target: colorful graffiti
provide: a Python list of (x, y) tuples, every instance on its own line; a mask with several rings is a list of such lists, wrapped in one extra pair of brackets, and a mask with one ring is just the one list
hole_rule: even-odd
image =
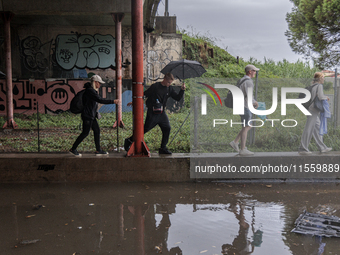
[[(58, 114), (69, 110), (69, 106), (72, 99), (83, 87), (87, 80), (65, 79), (58, 80), (51, 81), (41, 80), (25, 80), (13, 81), (13, 112), (19, 114), (25, 114), (29, 115), (37, 112), (45, 114)], [(123, 79), (123, 89), (122, 100), (123, 112), (128, 112), (132, 111), (132, 107), (126, 105), (132, 101), (132, 93), (131, 88), (132, 84), (132, 80), (127, 80)], [(5, 116), (7, 113), (6, 80), (0, 79), (0, 116)], [(99, 93), (103, 98), (116, 99), (116, 92), (114, 82), (109, 82), (101, 86)], [(167, 104), (167, 109), (171, 112), (176, 112), (183, 107), (184, 102), (183, 98), (178, 102), (169, 97)], [(99, 112), (103, 113), (116, 112), (116, 105), (112, 104), (108, 105), (100, 105)], [(181, 88), (175, 85), (174, 89), (177, 91)], [(146, 110), (145, 105), (144, 108)]]
[[(83, 88), (84, 81), (74, 80), (58, 80), (54, 81), (36, 80), (32, 81), (28, 80), (21, 80), (17, 81), (13, 81), (13, 109), (14, 113), (32, 114), (37, 112), (37, 107), (39, 103), (39, 113), (54, 113), (56, 114), (68, 110), (70, 102), (74, 95)], [(0, 115), (5, 115), (7, 106), (6, 101), (6, 80), (0, 80)]]
[[(70, 79), (68, 80), (57, 80), (53, 81), (37, 80), (31, 81), (29, 80), (13, 81), (13, 113), (30, 114), (36, 113), (38, 109), (40, 113), (46, 113), (57, 114), (68, 110), (71, 101), (77, 92), (83, 89), (84, 83), (87, 81), (81, 80), (74, 80)], [(0, 115), (6, 115), (6, 84), (5, 80), (0, 80)], [(115, 99), (115, 91), (113, 88), (112, 84), (106, 84), (100, 88), (100, 94), (105, 98)]]
[(95, 34), (94, 36), (90, 35), (84, 35), (72, 34), (70, 35), (58, 35), (56, 39), (56, 45), (55, 43), (56, 51), (56, 61), (62, 68), (66, 70), (70, 70), (74, 68), (74, 67), (82, 69), (87, 67), (91, 69), (98, 68), (109, 68), (115, 65), (115, 40), (112, 35), (103, 35)]

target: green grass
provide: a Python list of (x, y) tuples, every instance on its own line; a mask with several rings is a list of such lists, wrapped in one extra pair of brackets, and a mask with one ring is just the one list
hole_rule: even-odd
[[(81, 116), (66, 112), (57, 115), (39, 114), (39, 139), (41, 152), (65, 152), (69, 150), (77, 137), (81, 133), (82, 125)], [(38, 147), (37, 114), (28, 115), (15, 114), (14, 119), (19, 127), (11, 132), (0, 132), (0, 152), (38, 152)], [(133, 125), (132, 112), (123, 113), (124, 128), (119, 128), (117, 133), (117, 129), (113, 129), (112, 127), (116, 119), (115, 113), (102, 113), (102, 119), (98, 120), (101, 130), (101, 145), (104, 150), (113, 151), (117, 149), (117, 138), (118, 136), (119, 147), (123, 147), (124, 140), (132, 135)], [(169, 148), (175, 152), (188, 152), (190, 149), (189, 140), (189, 121), (187, 121)], [(190, 110), (184, 108), (178, 113), (170, 113), (168, 114), (172, 129), (169, 142), (172, 140), (176, 131), (184, 121)], [(160, 146), (162, 134), (158, 126), (145, 135), (145, 140), (151, 152), (156, 152)], [(95, 150), (93, 132), (91, 131), (89, 136), (79, 145), (78, 150), (84, 152), (90, 152)], [(6, 118), (0, 116), (0, 125), (4, 125)]]

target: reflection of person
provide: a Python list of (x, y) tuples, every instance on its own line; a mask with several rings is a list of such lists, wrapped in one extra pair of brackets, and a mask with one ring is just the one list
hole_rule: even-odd
[[(170, 214), (175, 212), (175, 206), (177, 206), (173, 204), (167, 205), (163, 205), (157, 204), (152, 207), (148, 211), (145, 216), (145, 232), (146, 240), (145, 244), (146, 248), (146, 254), (154, 254), (156, 250), (156, 252), (161, 254), (174, 255), (182, 255), (182, 250), (178, 246), (168, 249), (168, 242), (169, 230), (171, 226), (170, 218)], [(157, 227), (156, 214), (162, 214), (162, 217)]]
[[(245, 68), (245, 76), (238, 81), (237, 85), (239, 86), (243, 93), (244, 97), (244, 115), (240, 115), (241, 117), (241, 121), (243, 124), (241, 130), (235, 139), (231, 142), (230, 141), (230, 146), (238, 152), (241, 156), (253, 155), (254, 153), (248, 150), (247, 149), (245, 145), (246, 145), (247, 136), (248, 132), (251, 128), (252, 127), (248, 125), (248, 121), (252, 118), (252, 114), (249, 109), (248, 104), (248, 97), (251, 97), (254, 107), (257, 108), (259, 104), (255, 100), (253, 96), (254, 95), (248, 95), (248, 88), (254, 88), (253, 80), (251, 79), (255, 77), (256, 73), (259, 69), (257, 68), (253, 65), (247, 65)], [(241, 147), (238, 146), (239, 140), (241, 140)]]
[[(146, 103), (147, 107), (147, 114), (144, 126), (144, 133), (146, 133), (152, 129), (157, 125), (159, 125), (161, 129), (162, 133), (162, 138), (161, 145), (159, 149), (159, 154), (172, 154), (172, 152), (168, 150), (166, 146), (168, 142), (171, 128), (169, 120), (165, 110), (167, 101), (169, 96), (178, 101), (183, 97), (185, 89), (186, 88), (184, 82), (180, 90), (177, 94), (171, 85), (174, 79), (173, 75), (171, 73), (167, 73), (164, 77), (163, 81), (152, 84), (144, 93), (144, 95), (147, 99)], [(132, 137), (125, 139), (124, 148), (127, 152), (130, 147), (132, 143)], [(157, 108), (162, 110), (157, 112), (153, 110)]]
[(105, 104), (114, 104), (112, 103), (118, 104), (119, 100), (104, 99), (98, 94), (98, 90), (101, 85), (105, 83), (98, 74), (91, 77), (91, 83), (86, 83), (84, 86), (86, 89), (82, 97), (84, 108), (83, 112), (81, 113), (81, 117), (83, 121), (83, 129), (81, 134), (77, 138), (69, 152), (76, 156), (82, 156), (77, 150), (78, 145), (87, 137), (91, 128), (94, 133), (94, 138), (96, 149), (95, 154), (99, 156), (109, 154), (101, 149), (100, 142), (100, 129), (96, 118), (100, 118), (98, 111), (98, 103)]
[(239, 231), (232, 244), (233, 245), (227, 244), (222, 245), (222, 249), (221, 253), (225, 255), (243, 255), (250, 254), (254, 252), (254, 245), (247, 239), (249, 229), (249, 225), (246, 221), (244, 214), (244, 205), (240, 204), (240, 211), (238, 215), (235, 207), (233, 212), (234, 212), (236, 218), (239, 222)]
[[(320, 118), (319, 120), (320, 111), (314, 107), (314, 101), (307, 110), (313, 115), (307, 116), (307, 120), (302, 134), (300, 147), (298, 152), (302, 155), (306, 155), (311, 154), (308, 148), (310, 142), (312, 137), (313, 136), (319, 149), (322, 153), (328, 152), (332, 150), (332, 148), (327, 147), (323, 142), (321, 137), (319, 133), (320, 127)], [(329, 100), (329, 98), (324, 95), (323, 91), (324, 75), (320, 72), (316, 72), (314, 75), (313, 83), (311, 86), (315, 85), (311, 91), (311, 97), (312, 101), (316, 96), (321, 100)]]

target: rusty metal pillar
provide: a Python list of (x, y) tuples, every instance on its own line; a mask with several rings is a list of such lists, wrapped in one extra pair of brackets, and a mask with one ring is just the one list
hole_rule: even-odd
[(143, 19), (143, 0), (131, 0), (132, 24), (132, 75), (133, 112), (133, 142), (130, 148), (127, 153), (127, 156), (141, 157), (146, 156), (150, 157), (150, 152), (147, 146), (144, 141), (144, 129), (143, 120), (144, 116), (143, 83)]
[(12, 74), (11, 52), (11, 39), (10, 22), (14, 16), (15, 15), (11, 12), (1, 12), (1, 18), (2, 18), (4, 22), (5, 44), (5, 50), (6, 72), (6, 89), (7, 111), (7, 120), (3, 127), (4, 128), (12, 128), (14, 129), (18, 127), (14, 120), (13, 113), (13, 95)]
[(123, 128), (124, 124), (122, 120), (122, 21), (124, 17), (124, 13), (113, 13), (112, 16), (115, 22), (115, 32), (116, 44), (115, 42), (116, 59), (115, 64), (116, 62), (116, 96), (120, 101), (118, 105), (117, 106), (117, 112), (116, 121), (113, 126), (113, 128), (119, 127)]

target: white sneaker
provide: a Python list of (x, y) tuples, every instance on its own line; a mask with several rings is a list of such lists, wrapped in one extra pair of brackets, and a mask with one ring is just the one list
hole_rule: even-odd
[(239, 151), (239, 155), (243, 156), (254, 155), (254, 153), (245, 148), (245, 149)]
[(325, 153), (331, 151), (333, 149), (331, 148), (327, 148), (322, 150), (321, 149), (321, 153)]
[(229, 144), (232, 148), (238, 152), (240, 151), (238, 145), (238, 144), (233, 141), (231, 142), (229, 143), (231, 144)]
[(309, 155), (313, 153), (309, 151), (308, 151), (299, 151), (298, 153), (301, 155)]

